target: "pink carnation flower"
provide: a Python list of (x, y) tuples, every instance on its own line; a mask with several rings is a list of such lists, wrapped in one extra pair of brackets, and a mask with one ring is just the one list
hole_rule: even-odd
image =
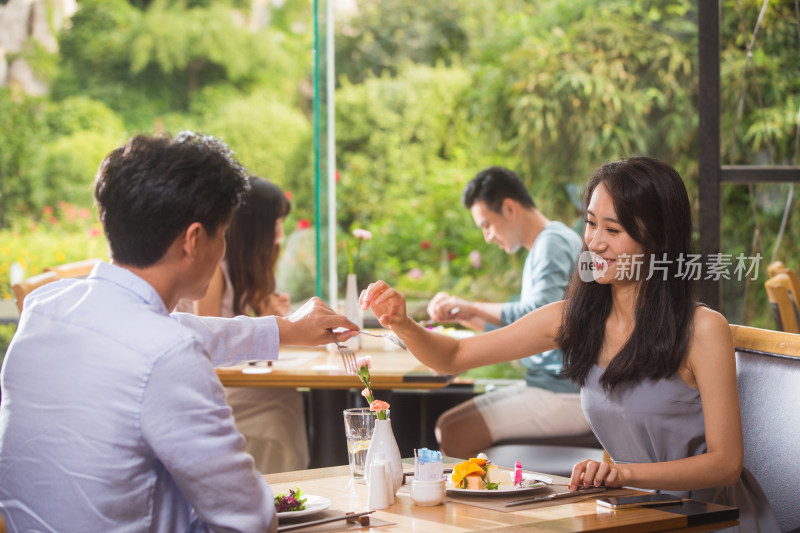
[(363, 397), (368, 399), (371, 393), (369, 389), (368, 388), (364, 388), (361, 392), (361, 394)]
[(390, 408), (390, 406), (387, 402), (380, 400), (374, 400), (370, 405), (370, 410), (373, 411), (384, 411)]
[(357, 358), (356, 362), (357, 368), (361, 368), (365, 366), (370, 369), (372, 368), (371, 365), (371, 357), (369, 356), (362, 356)]

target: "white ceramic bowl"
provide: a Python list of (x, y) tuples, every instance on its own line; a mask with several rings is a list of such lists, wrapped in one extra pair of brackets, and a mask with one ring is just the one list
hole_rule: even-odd
[(446, 488), (444, 478), (439, 480), (425, 481), (412, 480), (410, 493), (413, 503), (419, 506), (435, 506), (444, 502), (446, 495)]

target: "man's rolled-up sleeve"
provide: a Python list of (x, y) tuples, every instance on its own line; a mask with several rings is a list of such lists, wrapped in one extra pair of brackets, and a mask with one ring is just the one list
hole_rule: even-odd
[(277, 360), (280, 341), (279, 329), (275, 317), (251, 317), (241, 316), (233, 318), (203, 317), (185, 313), (176, 312), (170, 315), (182, 325), (200, 334), (209, 353), (213, 366), (222, 366), (235, 364), (239, 362), (251, 360)]

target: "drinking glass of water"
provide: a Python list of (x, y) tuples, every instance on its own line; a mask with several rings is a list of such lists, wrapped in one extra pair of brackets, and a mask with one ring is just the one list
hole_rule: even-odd
[(364, 465), (375, 425), (375, 414), (367, 408), (352, 408), (343, 410), (345, 431), (347, 442), (348, 455), (351, 475), (354, 479), (364, 479)]

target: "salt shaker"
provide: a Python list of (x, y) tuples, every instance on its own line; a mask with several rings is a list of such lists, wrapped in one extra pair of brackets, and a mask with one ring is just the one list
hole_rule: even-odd
[(372, 510), (386, 508), (393, 504), (393, 496), (390, 479), (390, 473), (389, 463), (384, 460), (379, 460), (373, 462), (369, 467), (368, 499), (367, 504), (368, 508)]

